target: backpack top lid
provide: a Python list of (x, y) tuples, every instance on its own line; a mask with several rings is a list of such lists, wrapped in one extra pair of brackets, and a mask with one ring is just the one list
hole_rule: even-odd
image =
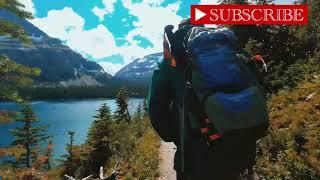
[(229, 46), (229, 48), (236, 49), (238, 45), (238, 39), (234, 33), (234, 32), (226, 28), (215, 29), (215, 30), (210, 29), (202, 27), (193, 27), (188, 33), (186, 37), (185, 38), (184, 45), (188, 53), (189, 53), (193, 56), (196, 56), (210, 50), (216, 49), (222, 46)]

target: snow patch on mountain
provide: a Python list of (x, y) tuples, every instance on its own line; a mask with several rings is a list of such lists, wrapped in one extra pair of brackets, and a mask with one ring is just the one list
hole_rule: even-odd
[(157, 66), (157, 65), (163, 58), (163, 53), (154, 53), (156, 54), (151, 54), (146, 56), (142, 58), (139, 58), (135, 60), (131, 63), (122, 68), (122, 69), (115, 74), (115, 78), (116, 77), (127, 80), (146, 80), (151, 79), (153, 71), (154, 71)]

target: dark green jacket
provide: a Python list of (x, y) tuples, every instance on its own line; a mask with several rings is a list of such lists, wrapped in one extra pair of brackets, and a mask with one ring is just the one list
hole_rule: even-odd
[[(255, 142), (246, 142), (246, 140), (235, 142), (221, 142), (214, 147), (208, 148), (200, 133), (200, 130), (187, 130), (190, 137), (185, 140), (185, 151), (184, 155), (185, 167), (185, 172), (195, 179), (224, 179), (234, 179), (234, 177), (253, 163), (255, 151)], [(154, 72), (148, 98), (148, 109), (151, 121), (153, 126), (162, 139), (167, 142), (174, 142), (178, 148), (175, 157), (175, 169), (179, 172), (181, 166), (179, 156), (180, 149), (179, 138), (179, 126), (181, 118), (179, 116), (179, 111), (181, 111), (184, 86), (184, 70), (178, 63), (176, 67), (171, 66), (170, 60), (163, 60)]]

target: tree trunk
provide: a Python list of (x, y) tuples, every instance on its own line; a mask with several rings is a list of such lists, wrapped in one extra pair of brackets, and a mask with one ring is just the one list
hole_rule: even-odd
[(30, 136), (29, 131), (30, 123), (27, 119), (26, 126), (26, 135), (27, 133), (26, 137), (27, 141), (25, 145), (26, 151), (26, 167), (29, 168), (31, 167), (30, 162), (31, 153), (30, 146)]

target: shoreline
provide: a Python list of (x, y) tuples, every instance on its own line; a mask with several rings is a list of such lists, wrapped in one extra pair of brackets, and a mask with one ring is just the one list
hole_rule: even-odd
[[(47, 102), (60, 102), (77, 101), (88, 101), (105, 100), (112, 100), (117, 98), (115, 97), (109, 97), (105, 98), (101, 97), (103, 98), (74, 98), (58, 99), (35, 99), (25, 100), (28, 102), (42, 102), (40, 101)], [(139, 96), (135, 97), (129, 97), (129, 99), (146, 99), (146, 97), (140, 96), (142, 97)], [(0, 101), (0, 103), (13, 103), (20, 104), (13, 101)]]

